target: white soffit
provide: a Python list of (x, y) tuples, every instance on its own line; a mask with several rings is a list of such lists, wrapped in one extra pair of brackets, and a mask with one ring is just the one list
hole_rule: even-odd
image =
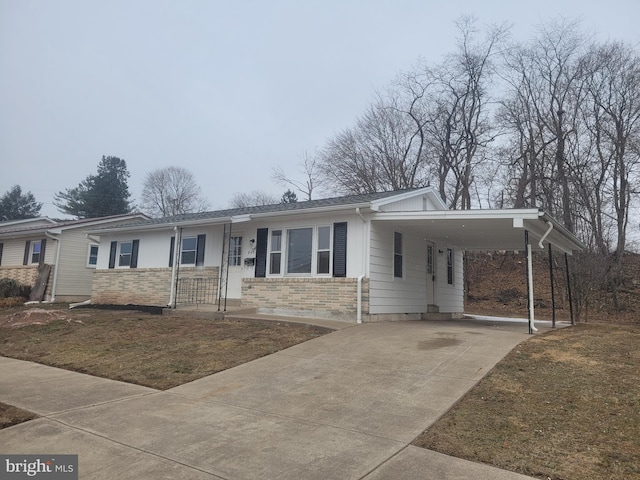
[[(540, 211), (533, 209), (525, 210), (463, 211), (429, 212), (402, 212), (373, 214), (372, 220), (388, 223), (399, 231), (417, 234), (427, 239), (469, 250), (484, 250), (488, 251), (505, 250), (524, 250), (525, 242), (524, 230), (529, 231), (529, 242), (534, 250), (540, 250), (539, 241), (549, 228)], [(581, 243), (572, 235), (554, 228), (544, 241), (543, 249), (548, 248), (549, 241), (557, 249), (567, 253), (581, 249)]]

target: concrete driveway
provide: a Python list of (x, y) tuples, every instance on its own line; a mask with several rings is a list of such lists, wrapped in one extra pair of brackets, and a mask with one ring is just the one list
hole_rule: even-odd
[(470, 321), (408, 322), (368, 324), (345, 328), (280, 352), (164, 392), (0, 357), (0, 400), (38, 413), (44, 417), (0, 431), (0, 453), (79, 453), (80, 478), (157, 479), (365, 479), (470, 478), (522, 479), (526, 477), (409, 446), (414, 438), (436, 420), (518, 343), (527, 338), (526, 325)]

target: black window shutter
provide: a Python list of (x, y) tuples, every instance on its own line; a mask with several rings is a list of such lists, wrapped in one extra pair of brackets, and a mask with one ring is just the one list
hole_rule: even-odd
[(46, 238), (43, 238), (41, 241), (40, 255), (39, 260), (39, 266), (40, 266), (44, 265), (45, 261), (46, 242)]
[(0, 243), (0, 266), (2, 263), (2, 259), (3, 247), (3, 243)]
[(112, 270), (115, 266), (117, 250), (117, 241), (112, 241), (110, 244), (110, 252), (108, 268)]
[(31, 243), (28, 239), (25, 244), (25, 248), (23, 261), (23, 265), (28, 265), (29, 263), (30, 245)]
[(256, 254), (255, 277), (258, 278), (262, 278), (266, 277), (267, 250), (268, 234), (268, 228), (261, 228), (257, 230), (256, 247)]
[(172, 236), (170, 240), (170, 244), (169, 263), (169, 267), (173, 267), (174, 252), (175, 246), (175, 236)]
[(131, 257), (130, 268), (137, 268), (138, 258), (139, 244), (139, 240), (133, 240), (132, 245), (132, 250)]
[(333, 277), (346, 277), (347, 269), (346, 270), (347, 262), (347, 222), (342, 222), (338, 223), (334, 223), (333, 258)]
[(202, 234), (197, 236), (196, 259), (196, 266), (204, 266), (205, 247), (205, 243), (206, 235)]

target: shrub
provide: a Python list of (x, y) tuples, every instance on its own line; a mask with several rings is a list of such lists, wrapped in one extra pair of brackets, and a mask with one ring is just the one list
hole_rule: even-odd
[(31, 287), (27, 285), (23, 285), (14, 279), (8, 278), (2, 278), (0, 281), (0, 298), (10, 298), (15, 297), (28, 298), (30, 295)]

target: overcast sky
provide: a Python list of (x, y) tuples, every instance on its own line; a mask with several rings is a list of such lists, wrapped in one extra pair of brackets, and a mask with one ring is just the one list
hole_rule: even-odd
[(525, 39), (532, 35), (537, 24), (554, 17), (581, 18), (583, 29), (596, 31), (600, 40), (621, 39), (640, 46), (640, 0), (435, 1), (431, 0), (356, 0), (180, 1), (0, 0), (0, 195), (17, 183), (44, 204), (41, 214), (61, 217), (52, 202), (54, 193), (75, 186), (95, 170), (103, 154), (125, 158), (131, 175), (129, 186), (135, 200), (140, 197), (144, 175), (157, 167), (182, 166), (194, 173), (214, 209), (226, 207), (234, 193), (260, 189), (278, 196), (285, 190), (271, 182), (271, 168), (278, 166), (293, 173), (304, 152), (322, 147), (331, 135), (351, 125), (372, 100), (376, 89), (383, 89), (400, 71), (408, 69), (421, 57), (434, 64), (454, 48), (456, 33), (454, 22), (462, 14), (474, 14), (481, 24), (510, 22), (514, 38)]

